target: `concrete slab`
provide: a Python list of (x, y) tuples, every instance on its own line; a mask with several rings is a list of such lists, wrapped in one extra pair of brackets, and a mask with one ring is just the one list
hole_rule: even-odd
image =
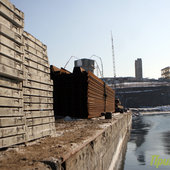
[(22, 71), (23, 71), (23, 63), (17, 61), (8, 57), (1, 54), (0, 55), (0, 64), (8, 66), (8, 67)]
[(13, 98), (4, 97), (0, 97), (0, 106), (7, 107), (23, 107), (23, 99)]
[(19, 117), (23, 117), (24, 115), (23, 109), (21, 107), (19, 108), (5, 107), (0, 107), (0, 117), (14, 117), (18, 116)]
[(7, 78), (0, 76), (0, 87), (9, 87), (7, 88), (22, 90), (22, 82), (8, 78)]
[(8, 78), (12, 78), (15, 79), (19, 81), (23, 81), (24, 79), (24, 72), (23, 71), (12, 68), (9, 67), (5, 65), (0, 63), (0, 76), (4, 76)]
[(7, 127), (20, 125), (24, 125), (25, 123), (25, 118), (23, 117), (11, 117), (1, 118), (0, 116), (0, 127), (2, 128), (3, 127)]
[(52, 110), (39, 110), (37, 111), (24, 111), (24, 113), (26, 116), (26, 118), (31, 118), (38, 117), (36, 118), (40, 117), (43, 117), (54, 116), (54, 111)]
[(51, 109), (52, 111), (53, 107), (53, 104), (49, 103), (37, 103), (39, 104), (35, 103), (37, 104), (33, 103), (26, 103), (22, 104), (25, 105), (23, 107), (24, 111), (29, 110), (50, 110)]
[(6, 38), (4, 35), (0, 35), (0, 44), (4, 45), (18, 52), (19, 53), (23, 54), (24, 52), (24, 47), (21, 45), (15, 42), (10, 39)]
[(49, 97), (53, 97), (53, 92), (41, 90), (33, 89), (29, 88), (25, 88), (24, 86), (23, 90), (23, 94), (26, 95), (34, 96)]
[(25, 96), (24, 94), (23, 99), (24, 103), (51, 103), (52, 105), (53, 101), (53, 98), (41, 97), (29, 96)]
[(4, 4), (0, 3), (0, 11), (1, 15), (8, 19), (8, 20), (16, 25), (16, 26), (21, 27), (23, 28), (24, 26), (24, 21), (21, 17), (20, 19), (20, 16), (16, 15), (16, 13), (15, 13), (5, 6)]
[(24, 34), (23, 33), (23, 28), (21, 28), (17, 26), (13, 23), (2, 16), (0, 14), (0, 23), (4, 25), (10, 29), (12, 31), (20, 35)]
[(5, 87), (0, 87), (0, 96), (2, 97), (6, 97), (19, 98), (23, 98), (23, 92), (20, 90), (7, 88)]
[(23, 87), (29, 87), (30, 88), (44, 90), (49, 91), (53, 91), (53, 85), (41, 84), (43, 83), (36, 82), (29, 80), (24, 80), (23, 83)]
[(10, 58), (20, 62), (23, 63), (24, 59), (24, 55), (21, 53), (17, 51), (6, 46), (2, 44), (0, 44), (0, 54), (4, 55)]

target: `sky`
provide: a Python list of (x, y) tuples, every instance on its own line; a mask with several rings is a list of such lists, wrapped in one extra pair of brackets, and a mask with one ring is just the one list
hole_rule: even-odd
[[(25, 30), (47, 45), (48, 51), (48, 55), (50, 64), (63, 68), (71, 56), (74, 56), (78, 58), (89, 58), (93, 55), (101, 57), (103, 62), (104, 72), (104, 77), (113, 77), (113, 65), (111, 39), (111, 30), (113, 35), (116, 72), (117, 77), (135, 76), (135, 72), (134, 63), (137, 58), (142, 58), (143, 66), (143, 77), (152, 78), (161, 78), (161, 69), (170, 65), (170, 0), (47, 0), (11, 0), (12, 3), (25, 14)], [(73, 57), (65, 69), (72, 71), (74, 65), (74, 58)], [(99, 58), (94, 58), (100, 67), (101, 64)]]

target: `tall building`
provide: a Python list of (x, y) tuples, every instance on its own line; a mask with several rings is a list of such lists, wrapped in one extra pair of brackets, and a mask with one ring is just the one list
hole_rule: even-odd
[(162, 69), (161, 70), (161, 77), (165, 79), (170, 79), (170, 66), (166, 67)]
[(81, 68), (85, 69), (85, 71), (92, 71), (90, 72), (94, 73), (94, 60), (88, 59), (82, 58), (84, 59), (75, 60), (74, 62), (74, 66), (77, 67), (83, 67)]
[(140, 80), (139, 81), (143, 79), (142, 66), (142, 59), (141, 58), (137, 58), (139, 59), (135, 60), (135, 74), (136, 80)]

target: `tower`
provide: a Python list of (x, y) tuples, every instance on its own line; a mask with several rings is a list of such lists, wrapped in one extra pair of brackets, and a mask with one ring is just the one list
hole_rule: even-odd
[(141, 58), (137, 58), (139, 59), (135, 60), (135, 74), (136, 80), (140, 81), (141, 80), (143, 79), (142, 68), (142, 59)]

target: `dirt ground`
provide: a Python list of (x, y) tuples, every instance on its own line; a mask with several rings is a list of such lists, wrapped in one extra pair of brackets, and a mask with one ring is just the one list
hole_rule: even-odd
[(33, 169), (39, 170), (40, 169), (46, 170), (47, 169), (51, 169), (52, 165), (50, 165), (50, 161), (53, 160), (53, 162), (59, 159), (62, 163), (63, 158), (70, 152), (80, 145), (85, 141), (91, 136), (93, 136), (96, 132), (101, 130), (102, 129), (100, 125), (107, 124), (111, 122), (111, 120), (102, 120), (96, 119), (94, 120), (90, 119), (90, 120), (68, 121), (60, 120), (56, 121), (56, 132), (55, 137), (46, 137), (27, 144), (28, 145), (20, 145), (0, 151), (0, 169), (4, 170), (11, 169), (13, 170), (28, 169), (28, 170)]

